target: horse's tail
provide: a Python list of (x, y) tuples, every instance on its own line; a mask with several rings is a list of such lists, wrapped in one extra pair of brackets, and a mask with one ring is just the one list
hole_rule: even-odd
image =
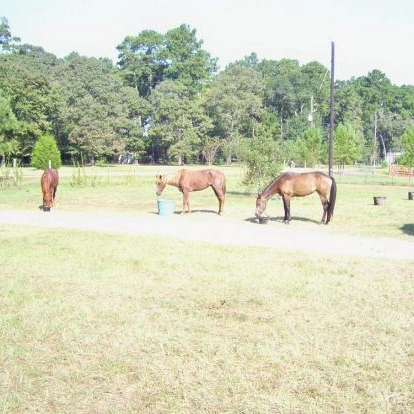
[(328, 212), (328, 216), (330, 219), (333, 215), (335, 206), (337, 189), (336, 182), (334, 178), (332, 177), (330, 177), (332, 181), (329, 199)]
[(222, 185), (223, 195), (227, 194), (226, 193), (226, 178), (227, 177), (223, 176), (223, 183)]

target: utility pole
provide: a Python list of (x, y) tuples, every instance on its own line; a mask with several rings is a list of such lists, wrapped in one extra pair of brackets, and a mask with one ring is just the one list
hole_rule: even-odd
[(374, 165), (375, 165), (376, 161), (377, 151), (377, 112), (375, 112), (374, 117), (374, 134), (373, 138), (372, 155), (372, 159), (371, 164)]
[(329, 163), (329, 176), (333, 177), (333, 145), (335, 121), (335, 95), (334, 80), (335, 58), (335, 45), (333, 41), (331, 43), (331, 74), (330, 97), (330, 117), (329, 140), (329, 151), (328, 155)]

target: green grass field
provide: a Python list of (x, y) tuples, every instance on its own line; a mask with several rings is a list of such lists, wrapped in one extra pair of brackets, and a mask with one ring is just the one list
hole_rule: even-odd
[[(0, 224), (0, 413), (385, 413), (414, 413), (414, 263), (285, 253), (274, 249), (218, 246), (150, 237), (117, 236), (90, 232), (39, 229)], [(328, 231), (372, 237), (384, 236), (414, 240), (414, 203), (407, 200), (408, 185), (404, 180), (392, 181), (386, 175), (370, 176), (338, 176), (337, 211)], [(92, 168), (88, 173), (94, 186), (78, 187), (70, 184), (74, 169), (62, 168), (57, 208), (61, 210), (125, 214), (132, 217), (155, 212), (154, 177), (157, 167), (136, 167)], [(25, 168), (22, 186), (0, 190), (0, 210), (34, 210), (41, 202), (39, 172)], [(256, 195), (241, 185), (241, 170), (237, 167), (222, 167), (228, 178), (228, 193), (225, 216), (243, 220), (253, 215)], [(292, 201), (293, 227), (319, 228), (321, 209), (317, 195)], [(217, 202), (211, 191), (192, 194), (192, 209), (216, 210)], [(282, 216), (282, 202), (273, 199), (267, 208), (271, 216)], [(372, 195), (388, 196), (386, 207), (373, 207)], [(169, 188), (164, 195), (181, 203), (181, 194), (174, 188)], [(276, 232), (280, 223), (270, 222)]]
[(414, 335), (413, 312), (414, 268), (406, 263), (286, 255), (270, 249), (221, 247), (152, 238), (126, 237), (79, 232), (50, 231), (4, 226), (0, 230), (0, 413), (38, 412), (45, 413), (310, 413), (406, 413), (414, 411)]

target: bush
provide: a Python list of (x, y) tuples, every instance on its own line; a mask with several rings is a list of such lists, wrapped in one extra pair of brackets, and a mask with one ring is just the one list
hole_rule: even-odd
[(246, 167), (246, 171), (244, 179), (244, 184), (249, 185), (254, 185), (257, 191), (263, 188), (270, 181), (277, 177), (281, 170), (281, 157), (279, 144), (270, 137), (261, 135), (251, 139), (246, 139), (241, 146), (241, 158)]
[(50, 159), (52, 168), (58, 169), (61, 165), (61, 157), (60, 152), (57, 146), (55, 138), (51, 135), (45, 135), (41, 136), (36, 143), (32, 155), (32, 166), (35, 168), (44, 170), (48, 168)]
[(414, 167), (414, 127), (409, 127), (405, 132), (402, 137), (402, 145), (404, 152), (400, 162), (401, 164), (411, 168)]
[(340, 167), (344, 168), (345, 165), (351, 165), (360, 160), (361, 160), (363, 153), (363, 138), (361, 133), (355, 128), (351, 124), (345, 123), (347, 124), (339, 124), (337, 128), (335, 133), (336, 137), (335, 139), (334, 156), (336, 164)]
[(320, 163), (323, 158), (323, 155), (326, 151), (325, 146), (323, 142), (322, 131), (318, 128), (308, 128), (304, 133), (303, 137), (296, 142), (296, 152), (298, 159), (298, 161), (307, 167), (313, 167)]

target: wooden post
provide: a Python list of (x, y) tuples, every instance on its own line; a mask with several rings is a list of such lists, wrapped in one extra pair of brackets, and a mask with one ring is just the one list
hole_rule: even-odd
[(48, 168), (51, 169), (52, 167), (51, 160), (49, 160), (48, 163)]
[(335, 104), (334, 97), (335, 93), (334, 82), (335, 57), (335, 45), (333, 41), (331, 43), (331, 75), (330, 98), (330, 118), (329, 141), (329, 149), (328, 153), (329, 167), (329, 174), (332, 178), (333, 174), (333, 145), (335, 121)]

